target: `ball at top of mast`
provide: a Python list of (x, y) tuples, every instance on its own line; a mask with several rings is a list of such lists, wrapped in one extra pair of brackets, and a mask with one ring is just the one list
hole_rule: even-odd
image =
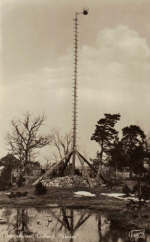
[(82, 11), (83, 15), (88, 15), (88, 9), (83, 9), (83, 13)]

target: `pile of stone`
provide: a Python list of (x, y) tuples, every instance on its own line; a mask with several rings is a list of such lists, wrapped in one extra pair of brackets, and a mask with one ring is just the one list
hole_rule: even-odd
[(80, 176), (74, 175), (76, 176), (68, 176), (62, 177), (50, 178), (52, 179), (48, 178), (41, 181), (44, 186), (48, 188), (49, 187), (63, 187), (61, 188), (72, 187), (79, 186), (84, 187), (88, 187), (89, 185), (88, 186), (88, 181), (82, 177)]

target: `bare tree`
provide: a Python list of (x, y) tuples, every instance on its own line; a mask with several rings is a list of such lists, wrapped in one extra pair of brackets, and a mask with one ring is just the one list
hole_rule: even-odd
[(42, 167), (43, 167), (43, 169), (47, 170), (51, 167), (52, 163), (51, 157), (50, 159), (48, 156), (45, 156), (44, 159), (44, 163)]
[(33, 156), (35, 150), (39, 149), (44, 147), (50, 143), (50, 136), (46, 136), (39, 134), (39, 129), (40, 131), (41, 126), (43, 126), (45, 120), (45, 116), (43, 115), (35, 117), (32, 117), (31, 113), (26, 113), (23, 118), (22, 120), (12, 120), (11, 123), (11, 130), (7, 135), (7, 143), (9, 147), (9, 151), (17, 157), (22, 163), (24, 165), (29, 161), (30, 161)]
[(62, 159), (70, 152), (71, 152), (72, 148), (72, 136), (71, 132), (64, 135), (60, 135), (59, 131), (55, 130), (52, 133), (51, 137), (52, 141), (52, 145), (54, 146), (55, 150), (53, 153), (53, 158), (56, 162), (61, 160)]

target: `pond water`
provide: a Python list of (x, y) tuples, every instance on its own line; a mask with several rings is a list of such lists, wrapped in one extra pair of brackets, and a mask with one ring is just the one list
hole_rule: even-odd
[[(106, 214), (102, 212), (98, 211), (83, 209), (74, 209), (63, 207), (52, 207), (50, 208), (4, 208), (0, 209), (0, 241), (5, 242), (84, 242), (125, 242), (129, 241), (128, 237), (129, 231), (132, 229), (124, 223), (124, 219), (116, 220), (117, 214)], [(147, 229), (145, 241), (150, 242), (150, 236)], [(150, 225), (142, 223), (142, 228)]]

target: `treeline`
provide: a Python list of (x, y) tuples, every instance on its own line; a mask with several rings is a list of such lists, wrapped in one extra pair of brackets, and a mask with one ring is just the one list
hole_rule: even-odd
[(95, 130), (90, 139), (98, 143), (99, 147), (99, 152), (98, 150), (96, 159), (92, 160), (93, 164), (97, 170), (97, 180), (99, 177), (101, 172), (102, 166), (107, 166), (112, 167), (117, 170), (121, 171), (125, 168), (129, 168), (131, 177), (133, 173), (138, 176), (142, 176), (145, 171), (144, 162), (147, 158), (148, 162), (150, 157), (150, 151), (149, 153), (147, 138), (143, 130), (139, 126), (135, 125), (131, 125), (127, 126), (122, 129), (121, 138), (119, 132), (116, 128), (116, 126), (120, 120), (121, 116), (120, 114), (104, 114), (104, 118), (101, 119), (97, 122)]
[[(122, 133), (120, 134), (116, 127), (120, 120), (121, 116), (120, 114), (110, 114), (106, 113), (97, 123), (94, 131), (91, 136), (91, 140), (99, 144), (99, 149), (96, 156), (96, 159), (91, 159), (94, 167), (97, 171), (96, 177), (99, 179), (101, 172), (102, 166), (112, 167), (117, 170), (121, 171), (125, 168), (129, 169), (131, 175), (132, 177), (132, 173), (139, 175), (142, 175), (145, 170), (144, 165), (144, 161), (145, 159), (149, 160), (150, 156), (150, 151), (149, 153), (147, 138), (142, 128), (136, 125), (131, 125), (127, 126), (122, 129)], [(30, 113), (26, 113), (21, 119), (13, 120), (12, 119), (9, 133), (7, 135), (7, 144), (9, 149), (9, 153), (13, 154), (20, 162), (21, 166), (25, 166), (29, 161), (33, 161), (35, 156), (38, 154), (38, 150), (46, 146), (51, 145), (55, 148), (55, 152), (53, 154), (53, 158), (55, 162), (59, 161), (71, 151), (72, 147), (72, 135), (71, 133), (61, 136), (59, 132), (55, 131), (48, 135), (41, 134), (42, 127), (45, 123), (45, 116), (43, 115), (34, 117)]]

